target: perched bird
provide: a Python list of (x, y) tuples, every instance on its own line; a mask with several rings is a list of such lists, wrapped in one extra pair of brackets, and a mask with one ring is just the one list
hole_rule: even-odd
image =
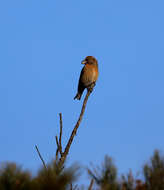
[(98, 63), (96, 59), (92, 56), (88, 56), (80, 63), (84, 64), (84, 66), (81, 72), (78, 85), (78, 91), (75, 97), (73, 98), (76, 99), (80, 100), (83, 92), (86, 87), (88, 91), (91, 87), (92, 86), (94, 86), (98, 77)]

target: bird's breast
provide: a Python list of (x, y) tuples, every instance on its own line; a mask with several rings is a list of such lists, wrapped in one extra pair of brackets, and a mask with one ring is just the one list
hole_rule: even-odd
[(95, 82), (97, 80), (98, 76), (98, 71), (97, 67), (96, 67), (92, 65), (85, 65), (84, 70), (83, 77), (82, 77), (84, 82), (89, 83)]

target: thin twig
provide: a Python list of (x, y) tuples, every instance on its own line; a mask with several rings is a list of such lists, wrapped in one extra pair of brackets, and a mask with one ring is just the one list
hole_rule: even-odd
[(57, 147), (57, 149), (59, 149), (59, 145), (58, 138), (59, 137), (55, 136)]
[(70, 190), (76, 190), (78, 186), (79, 185), (75, 185), (74, 188), (71, 182), (70, 186)]
[(62, 115), (63, 114), (59, 113), (60, 121), (60, 130), (59, 143), (59, 150), (62, 157), (62, 134), (63, 124), (62, 119)]
[(45, 169), (47, 170), (47, 168), (42, 156), (41, 155), (39, 150), (36, 144), (35, 147), (40, 158), (42, 162)]
[(73, 190), (76, 190), (78, 187), (77, 183), (73, 188)]
[(88, 190), (92, 190), (93, 182), (94, 184), (94, 179), (92, 179), (89, 186)]
[(58, 161), (58, 155), (60, 151), (60, 156), (61, 158), (63, 153), (62, 152), (62, 130), (63, 126), (62, 121), (62, 115), (63, 114), (59, 113), (60, 121), (60, 130), (59, 141), (58, 138), (59, 137), (55, 136), (57, 148), (56, 151), (56, 156), (55, 163), (59, 162)]
[(56, 157), (55, 162), (59, 161), (58, 160), (59, 147), (58, 138), (59, 137), (55, 136), (57, 146), (56, 153)]
[(73, 190), (73, 186), (71, 182), (70, 186), (70, 190)]
[(90, 90), (88, 90), (84, 100), (80, 115), (78, 120), (73, 130), (66, 146), (64, 152), (61, 157), (59, 163), (62, 165), (64, 162), (69, 152), (70, 147), (76, 134), (78, 128), (82, 120), (82, 118), (84, 114), (85, 108), (89, 97), (92, 91), (92, 89)]

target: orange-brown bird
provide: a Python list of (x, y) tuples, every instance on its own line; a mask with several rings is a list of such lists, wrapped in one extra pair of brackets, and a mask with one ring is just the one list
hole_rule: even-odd
[(76, 99), (80, 100), (83, 92), (85, 89), (86, 87), (88, 91), (90, 89), (93, 84), (94, 86), (96, 82), (98, 77), (98, 63), (96, 59), (92, 56), (88, 56), (80, 63), (84, 64), (84, 66), (81, 72), (78, 85), (78, 91), (75, 97), (73, 98)]

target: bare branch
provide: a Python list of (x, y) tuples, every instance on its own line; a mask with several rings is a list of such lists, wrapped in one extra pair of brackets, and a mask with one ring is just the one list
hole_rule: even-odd
[(76, 190), (78, 187), (78, 185), (75, 185), (74, 188), (71, 182), (70, 186), (70, 190)]
[(62, 115), (63, 114), (59, 113), (60, 121), (60, 130), (59, 143), (59, 150), (62, 157), (62, 134), (63, 124), (62, 119)]
[(57, 147), (58, 151), (59, 149), (59, 145), (58, 138), (59, 137), (55, 136)]
[(55, 136), (57, 146), (56, 153), (56, 157), (55, 162), (59, 161), (58, 160), (59, 147), (58, 138), (59, 137)]
[(70, 186), (70, 190), (73, 190), (73, 186), (71, 182)]
[(61, 166), (63, 164), (69, 152), (70, 147), (76, 134), (78, 128), (82, 120), (82, 118), (84, 114), (85, 108), (89, 97), (93, 89), (94, 88), (90, 88), (87, 92), (87, 93), (84, 100), (80, 115), (78, 120), (73, 130), (66, 146), (64, 152), (61, 157), (59, 163), (60, 161)]
[(47, 168), (42, 156), (41, 155), (39, 150), (36, 144), (35, 147), (40, 158), (42, 162), (45, 169), (47, 170)]
[(62, 152), (62, 130), (63, 126), (62, 121), (62, 115), (63, 114), (59, 113), (60, 121), (60, 130), (59, 141), (58, 138), (59, 137), (55, 136), (57, 148), (56, 153), (56, 157), (55, 162), (59, 161), (58, 160), (58, 155), (60, 151), (60, 156), (61, 158), (63, 153)]
[(75, 185), (73, 188), (73, 190), (76, 190), (78, 187), (78, 185)]
[[(87, 102), (89, 97), (92, 92), (95, 85), (95, 83), (92, 83), (87, 89), (87, 93), (83, 102), (82, 108), (81, 111), (79, 118), (72, 132), (70, 137), (64, 150), (64, 152), (62, 152), (62, 132), (63, 128), (62, 115), (63, 114), (59, 113), (60, 121), (60, 130), (59, 141), (57, 136), (55, 137), (56, 139), (57, 148), (56, 153), (56, 158), (55, 162), (57, 162), (60, 167), (63, 165), (69, 152), (69, 150), (70, 148), (77, 131), (80, 124), (82, 120), (85, 110)], [(41, 159), (43, 164), (46, 169), (47, 169), (44, 161), (37, 147), (38, 146), (35, 146), (40, 158)], [(60, 158), (58, 161), (58, 155), (60, 152)]]
[(94, 179), (91, 179), (91, 180), (88, 190), (92, 190), (93, 182), (94, 184)]

